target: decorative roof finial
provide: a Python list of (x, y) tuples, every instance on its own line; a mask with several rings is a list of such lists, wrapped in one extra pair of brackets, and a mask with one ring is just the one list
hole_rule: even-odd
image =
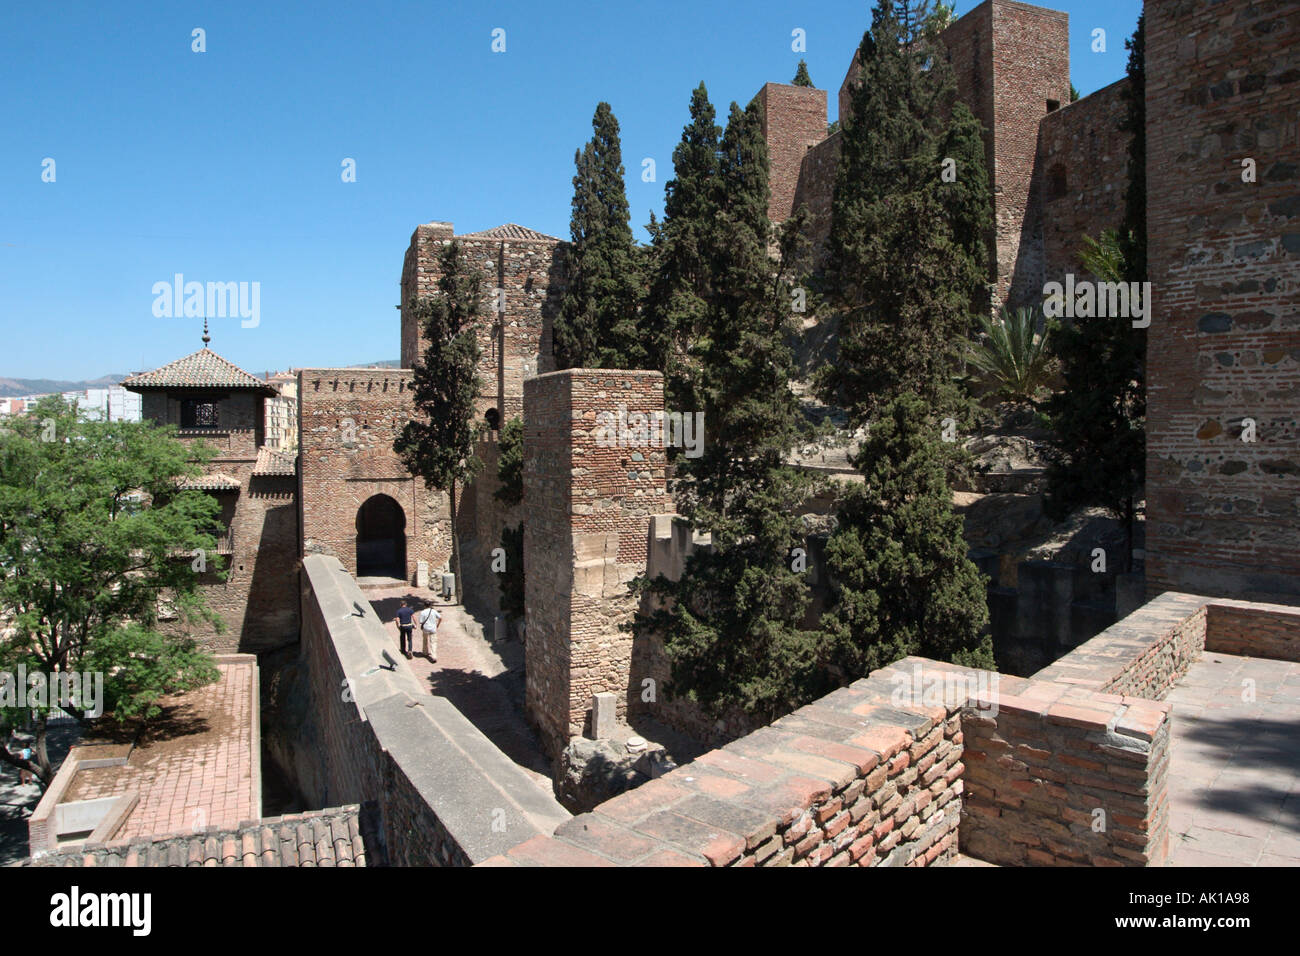
[(210, 337), (208, 331), (208, 324), (206, 316), (204, 322), (204, 327), (203, 332), (202, 341), (206, 347), (210, 341)]

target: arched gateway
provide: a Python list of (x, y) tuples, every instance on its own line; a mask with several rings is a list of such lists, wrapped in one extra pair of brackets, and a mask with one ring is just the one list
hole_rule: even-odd
[(406, 517), (400, 505), (388, 495), (378, 494), (366, 500), (357, 512), (356, 523), (356, 567), (358, 577), (388, 577), (406, 580)]

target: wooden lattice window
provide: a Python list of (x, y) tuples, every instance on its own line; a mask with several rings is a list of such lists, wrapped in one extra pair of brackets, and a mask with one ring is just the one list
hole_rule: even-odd
[(219, 428), (218, 402), (193, 399), (182, 400), (181, 409), (181, 427), (189, 429), (198, 428)]

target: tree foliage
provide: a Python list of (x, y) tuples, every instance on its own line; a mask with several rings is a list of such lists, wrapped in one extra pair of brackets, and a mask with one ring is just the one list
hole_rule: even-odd
[[(1145, 330), (1133, 328), (1128, 317), (1077, 317), (1060, 325), (1054, 334), (1056, 352), (1061, 362), (1064, 389), (1050, 398), (1046, 406), (1053, 433), (1045, 452), (1048, 461), (1045, 506), (1049, 516), (1059, 519), (1080, 506), (1103, 506), (1124, 524), (1129, 542), (1124, 567), (1130, 566), (1138, 500), (1145, 480)], [(1123, 251), (1124, 243), (1113, 229), (1105, 231), (1098, 241), (1089, 238), (1080, 254), (1086, 268), (1101, 281), (1118, 282), (1131, 272)]]
[(810, 88), (814, 87), (808, 71), (806, 61), (801, 59), (794, 77), (791, 82), (792, 85)]
[[(779, 262), (769, 259), (768, 172), (761, 109), (755, 101), (743, 110), (734, 103), (716, 154), (716, 172), (691, 183), (709, 193), (693, 208), (714, 210), (706, 221), (687, 222), (675, 214), (675, 235), (702, 238), (691, 250), (704, 281), (692, 287), (691, 336), (688, 356), (693, 395), (704, 414), (706, 440), (700, 457), (677, 457), (676, 504), (695, 529), (712, 534), (712, 548), (691, 554), (679, 582), (657, 581), (653, 590), (668, 602), (636, 625), (661, 632), (676, 692), (699, 702), (707, 712), (720, 716), (737, 708), (758, 719), (770, 720), (827, 688), (820, 633), (803, 627), (809, 601), (808, 585), (792, 554), (805, 544), (799, 512), (812, 487), (806, 475), (785, 464), (785, 455), (796, 441), (800, 424), (796, 399), (789, 386), (793, 360), (786, 340), (790, 327), (790, 287), (798, 250), (795, 227), (784, 231)], [(693, 103), (695, 120), (703, 120), (702, 87)]]
[(958, 101), (946, 54), (926, 3), (880, 3), (859, 49), (860, 74), (852, 87), (833, 199), (827, 281), (842, 314), (838, 360), (819, 373), (818, 386), (823, 399), (845, 409), (853, 426), (867, 424), (893, 397), (906, 392), (919, 395), (934, 408), (960, 404), (952, 379), (962, 342), (971, 328), (972, 312), (982, 310), (989, 269), (990, 199), (980, 124)]
[(1016, 402), (1035, 404), (1040, 393), (1049, 383), (1055, 363), (1049, 344), (1049, 332), (1040, 310), (1026, 307), (1010, 310), (1004, 307), (999, 318), (977, 316), (981, 334), (968, 354), (967, 361), (997, 396)]
[(493, 495), (508, 506), (519, 505), (523, 499), (523, 423), (521, 417), (517, 416), (508, 421), (501, 430), (499, 439), (498, 474), (499, 487)]
[(1129, 53), (1126, 70), (1129, 82), (1122, 94), (1127, 104), (1127, 112), (1121, 128), (1130, 134), (1125, 195), (1125, 212), (1121, 243), (1126, 268), (1124, 278), (1130, 281), (1144, 281), (1147, 277), (1146, 184), (1145, 63), (1144, 14), (1139, 16), (1134, 35), (1124, 43)]
[(988, 617), (984, 579), (968, 557), (961, 518), (951, 509), (951, 494), (945, 475), (947, 455), (941, 446), (939, 421), (918, 396), (901, 395), (889, 401), (854, 460), (865, 481), (845, 495), (838, 510), (838, 525), (827, 545), (827, 567), (833, 583), (834, 603), (822, 622), (836, 647), (835, 655), (846, 674), (861, 675), (911, 654), (977, 667), (993, 668), (991, 639), (983, 633)]
[(640, 256), (630, 228), (618, 123), (609, 104), (601, 101), (593, 115), (593, 138), (575, 155), (568, 282), (561, 299), (554, 324), (553, 337), (557, 367), (636, 368), (660, 368), (654, 341), (647, 341), (638, 326), (641, 291)]
[(450, 500), (454, 571), (460, 592), (459, 540), (456, 528), (456, 487), (469, 481), (482, 467), (473, 447), (482, 427), (476, 420), (476, 403), (480, 393), (478, 329), (484, 320), (481, 289), (483, 277), (477, 269), (467, 265), (460, 255), (459, 244), (453, 240), (446, 245), (440, 256), (439, 295), (417, 299), (409, 306), (427, 344), (420, 362), (415, 366), (413, 400), (415, 415), (408, 420), (394, 442), (394, 449), (412, 475), (423, 478), (427, 488), (448, 492)]
[[(210, 657), (196, 643), (160, 622), (160, 604), (169, 608), (183, 626), (207, 623), (219, 631), (223, 621), (207, 607), (200, 590), (203, 569), (219, 573), (216, 534), (221, 508), (210, 494), (182, 487), (186, 479), (199, 475), (211, 450), (176, 440), (174, 427), (159, 427), (150, 422), (89, 422), (71, 405), (54, 395), (41, 401), (30, 416), (12, 418), (0, 432), (0, 622), (0, 671), (44, 674), (97, 673), (103, 676), (102, 714), (120, 720), (156, 717), (159, 698), (215, 681), (218, 675)], [(44, 739), (49, 706), (0, 709), (0, 729), (33, 722), (37, 738), (33, 771), (46, 784), (52, 776)], [(74, 718), (86, 719), (85, 711), (64, 707)], [(22, 762), (0, 750), (10, 764)]]

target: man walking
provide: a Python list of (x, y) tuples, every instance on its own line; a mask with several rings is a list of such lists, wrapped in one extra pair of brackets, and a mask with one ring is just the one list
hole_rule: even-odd
[(428, 602), (417, 618), (421, 628), (423, 644), (423, 655), (431, 662), (436, 662), (437, 647), (436, 643), (437, 637), (437, 629), (440, 623), (441, 615), (432, 602)]
[(413, 611), (406, 599), (402, 599), (401, 604), (396, 614), (398, 625), (401, 652), (407, 660), (412, 658), (413, 642)]

